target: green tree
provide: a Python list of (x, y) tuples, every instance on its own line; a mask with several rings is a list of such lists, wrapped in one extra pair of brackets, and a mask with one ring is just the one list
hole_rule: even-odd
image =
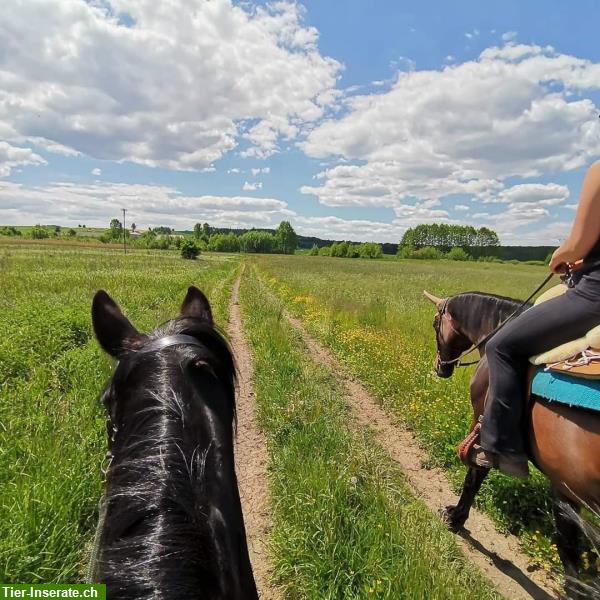
[(130, 227), (131, 231), (134, 232), (135, 232), (135, 231), (137, 227), (135, 223), (132, 223)]
[(297, 235), (289, 222), (290, 221), (282, 221), (276, 231), (275, 236), (278, 248), (283, 254), (294, 254), (297, 247), (298, 241)]
[(319, 255), (319, 248), (315, 243), (310, 250), (308, 255), (315, 256)]
[(68, 231), (68, 236), (70, 237), (74, 237), (76, 236), (76, 232), (75, 229), (71, 228)]
[(203, 233), (202, 224), (198, 223), (197, 222), (194, 226), (193, 230), (194, 236), (195, 239), (198, 240), (202, 237)]
[(200, 252), (198, 248), (192, 239), (185, 239), (181, 244), (180, 252), (182, 258), (192, 260), (196, 259)]

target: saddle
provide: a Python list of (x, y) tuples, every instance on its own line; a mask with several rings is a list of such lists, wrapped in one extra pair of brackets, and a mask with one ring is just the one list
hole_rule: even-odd
[[(593, 378), (600, 378), (600, 324), (590, 330), (585, 336), (568, 342), (550, 350), (530, 358), (532, 365), (543, 366), (544, 370), (568, 374), (576, 377)], [(535, 301), (536, 305), (565, 293), (568, 288), (563, 283), (548, 290)]]

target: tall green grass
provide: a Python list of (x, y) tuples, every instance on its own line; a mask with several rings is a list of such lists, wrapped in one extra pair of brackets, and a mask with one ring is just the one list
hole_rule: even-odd
[(331, 373), (311, 360), (297, 335), (281, 317), (282, 305), (272, 297), (262, 283), (249, 276), (244, 279), (241, 298), (245, 325), (255, 358), (255, 381), (259, 421), (266, 433), (271, 457), (270, 474), (274, 526), (272, 537), (275, 579), (285, 590), (286, 597), (294, 599), (343, 599), (366, 598), (415, 599), (461, 599), (467, 595), (479, 598), (498, 598), (497, 594), (459, 552), (453, 537), (423, 504), (413, 498), (389, 459), (368, 434), (353, 434), (347, 405)]
[[(309, 330), (331, 349), (353, 374), (363, 381), (392, 415), (414, 431), (421, 444), (428, 451), (431, 463), (446, 468), (457, 490), (466, 472), (456, 457), (456, 446), (466, 433), (470, 422), (469, 381), (473, 368), (457, 369), (450, 380), (441, 380), (432, 372), (432, 363), (435, 353), (435, 337), (432, 325), (435, 308), (421, 296), (424, 289), (441, 297), (465, 291), (476, 290), (524, 299), (545, 277), (547, 269), (533, 266), (443, 261), (390, 261), (334, 260), (316, 257), (273, 257), (260, 257), (257, 263), (264, 280), (283, 300), (292, 313), (302, 318)], [(525, 482), (494, 473), (487, 479), (478, 498), (478, 504), (489, 512), (501, 527), (518, 535), (533, 558), (547, 568), (559, 567), (559, 559), (551, 540), (554, 532), (549, 487), (544, 477), (536, 471), (529, 481)]]
[(0, 582), (71, 582), (80, 580), (85, 568), (86, 552), (95, 526), (102, 481), (100, 467), (106, 446), (105, 419), (97, 399), (111, 372), (112, 361), (102, 354), (93, 338), (90, 319), (91, 300), (95, 289), (106, 288), (140, 330), (148, 330), (176, 314), (188, 286), (194, 284), (202, 288), (211, 299), (218, 323), (225, 323), (230, 288), (238, 262), (230, 259), (204, 257), (197, 261), (184, 261), (171, 255), (135, 252), (125, 256), (112, 250), (74, 249), (38, 245), (0, 246)]

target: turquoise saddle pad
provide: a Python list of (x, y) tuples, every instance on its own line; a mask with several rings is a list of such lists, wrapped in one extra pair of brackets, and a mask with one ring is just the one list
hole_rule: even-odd
[(533, 379), (531, 391), (534, 394), (550, 400), (573, 406), (600, 411), (600, 379), (586, 379), (556, 372), (545, 371), (541, 367), (536, 373)]

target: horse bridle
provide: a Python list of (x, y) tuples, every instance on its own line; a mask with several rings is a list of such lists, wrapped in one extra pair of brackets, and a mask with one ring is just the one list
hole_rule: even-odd
[[(451, 319), (446, 319), (450, 328), (458, 335), (465, 337), (462, 331), (456, 328), (453, 324), (451, 315), (448, 313), (447, 308), (450, 298), (446, 298), (442, 306), (438, 311), (439, 321), (435, 328), (436, 332), (436, 342), (437, 346), (436, 359), (436, 367), (451, 365), (459, 362), (462, 356), (474, 349), (474, 347), (470, 348), (468, 352), (462, 352), (457, 358), (450, 360), (442, 360), (441, 356), (440, 347), (442, 341), (445, 341), (443, 336), (442, 327), (444, 322), (444, 318), (447, 314)], [(466, 366), (474, 363), (459, 363), (455, 366)]]

